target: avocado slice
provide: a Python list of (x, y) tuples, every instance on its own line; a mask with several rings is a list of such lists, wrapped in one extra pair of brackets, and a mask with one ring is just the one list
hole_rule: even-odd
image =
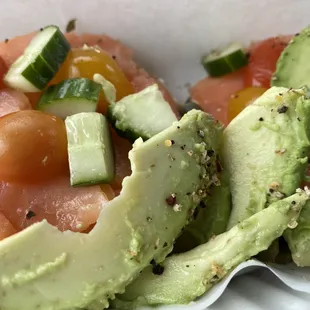
[(183, 232), (179, 238), (177, 239), (173, 249), (173, 253), (181, 253), (189, 250), (201, 244), (206, 243), (209, 239), (226, 231), (227, 226), (231, 210), (231, 194), (229, 188), (229, 182), (227, 174), (222, 170), (219, 182), (219, 186), (213, 186), (210, 190), (210, 195), (204, 199), (203, 199), (198, 208), (196, 208), (192, 221), (185, 227)]
[(213, 149), (222, 134), (222, 127), (210, 116), (200, 111), (191, 111), (178, 122), (145, 142), (138, 138), (129, 154), (132, 167), (132, 175), (124, 179), (121, 194), (106, 205), (102, 210), (96, 226), (89, 234), (70, 232), (61, 232), (44, 221), (34, 224), (21, 232), (0, 242), (0, 271), (1, 275), (0, 288), (0, 310), (46, 310), (68, 310), (76, 309), (101, 310), (108, 306), (108, 299), (113, 298), (115, 293), (122, 293), (126, 287), (152, 259), (160, 263), (172, 249), (173, 242), (191, 217), (197, 204), (207, 195), (208, 189), (213, 183), (212, 178), (216, 179), (217, 171), (216, 158), (207, 156), (207, 151)]
[(305, 175), (310, 147), (309, 137), (310, 133), (310, 100), (307, 95), (307, 88), (291, 89), (276, 87), (272, 87), (253, 103), (243, 110), (226, 128), (223, 135), (223, 166), (229, 175), (229, 179), (232, 196), (232, 210), (228, 225), (229, 228), (265, 208), (272, 202), (291, 195), (299, 186)]
[(282, 52), (277, 62), (276, 66), (276, 70), (273, 75), (271, 79), (271, 86), (281, 86), (289, 88), (299, 88), (303, 86), (307, 86), (310, 87), (310, 66), (309, 62), (310, 44), (310, 25), (299, 33), (294, 36), (286, 47)]
[(118, 297), (113, 302), (113, 307), (119, 309), (134, 309), (139, 306), (169, 304), (187, 304), (203, 294), (235, 268), (237, 265), (269, 247), (273, 240), (281, 236), (284, 230), (296, 226), (296, 221), (299, 215), (301, 209), (309, 199), (309, 194), (301, 190), (296, 194), (284, 199), (273, 203), (267, 208), (259, 212), (235, 226), (228, 231), (216, 237), (205, 244), (201, 245), (190, 251), (177, 255), (170, 256), (163, 262), (162, 267), (163, 273), (159, 275), (154, 274), (151, 267), (147, 267), (138, 278), (127, 287), (125, 294), (116, 296)]
[(284, 237), (287, 242), (292, 255), (292, 258), (296, 265), (301, 267), (310, 266), (310, 204), (308, 201), (301, 213), (299, 218), (297, 227), (291, 230), (287, 230), (284, 234)]

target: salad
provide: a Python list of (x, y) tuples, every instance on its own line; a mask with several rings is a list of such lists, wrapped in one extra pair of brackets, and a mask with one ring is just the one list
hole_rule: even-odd
[(0, 222), (0, 308), (6, 310), (33, 309), (69, 310), (78, 309), (101, 310), (110, 306), (117, 309), (134, 309), (140, 306), (189, 303), (203, 294), (227, 275), (239, 264), (253, 257), (269, 262), (286, 263), (292, 261), (300, 267), (310, 266), (310, 190), (305, 186), (310, 146), (310, 107), (307, 53), (309, 46), (310, 27), (293, 36), (277, 37), (253, 43), (246, 49), (234, 42), (223, 50), (213, 52), (203, 57), (202, 62), (209, 75), (191, 89), (191, 98), (180, 107), (162, 83), (133, 62), (131, 50), (118, 41), (103, 35), (64, 33), (56, 26), (50, 25), (30, 34), (4, 41), (0, 46)]

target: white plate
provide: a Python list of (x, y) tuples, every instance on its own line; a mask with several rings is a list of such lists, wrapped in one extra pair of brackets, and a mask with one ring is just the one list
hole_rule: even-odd
[[(234, 40), (247, 43), (251, 40), (262, 39), (273, 35), (293, 33), (297, 32), (309, 23), (310, 0), (304, 0), (150, 0), (11, 0), (7, 1), (1, 0), (0, 18), (2, 26), (0, 30), (0, 40), (31, 31), (52, 23), (59, 25), (63, 30), (70, 18), (77, 18), (77, 30), (85, 32), (104, 33), (120, 39), (133, 48), (135, 52), (135, 59), (150, 72), (164, 79), (168, 87), (179, 101), (188, 97), (187, 89), (188, 83), (193, 83), (206, 75), (199, 62), (202, 54), (211, 49)], [(210, 307), (214, 310), (238, 309), (256, 310), (260, 309), (273, 310), (310, 309), (310, 295), (292, 290), (286, 286), (266, 269), (255, 273), (234, 278), (220, 299)], [(298, 276), (294, 276), (294, 272), (280, 270), (281, 275), (287, 276), (286, 281), (288, 285), (302, 291), (310, 291), (310, 272), (301, 270)], [(203, 309), (203, 304), (184, 307), (190, 309)]]

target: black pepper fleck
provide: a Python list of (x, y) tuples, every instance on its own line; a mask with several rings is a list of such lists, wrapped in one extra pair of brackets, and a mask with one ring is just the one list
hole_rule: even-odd
[(28, 219), (28, 220), (37, 215), (36, 214), (36, 213), (31, 210), (29, 210), (26, 214), (26, 219)]
[(153, 265), (152, 271), (154, 275), (162, 275), (164, 271), (164, 267), (158, 264), (154, 266)]
[(296, 120), (301, 121), (301, 118), (299, 117), (296, 118), (298, 119)]
[(183, 146), (179, 147), (183, 150), (186, 148)]
[(43, 31), (43, 28), (38, 29), (41, 31)]
[(164, 248), (168, 246), (168, 243), (166, 242), (164, 242), (163, 247)]
[(260, 116), (259, 121), (264, 121), (264, 119), (265, 118), (261, 117)]
[(180, 129), (180, 126), (177, 126), (177, 129)]
[(199, 208), (195, 208), (194, 212), (193, 213), (193, 219), (196, 220), (199, 213)]
[(222, 167), (219, 161), (220, 160), (216, 160), (216, 164), (217, 172), (221, 172), (222, 171)]
[(147, 222), (152, 222), (152, 218), (150, 217), (148, 217), (146, 218)]
[(286, 113), (288, 109), (288, 107), (284, 105), (280, 107), (277, 109), (277, 112), (281, 114), (282, 113)]
[(213, 156), (215, 152), (213, 151), (215, 150), (208, 150), (207, 153), (208, 156), (211, 157)]
[(296, 201), (292, 201), (292, 205), (295, 205), (296, 203)]
[(150, 262), (150, 265), (156, 266), (157, 264), (155, 260), (153, 258)]
[(203, 209), (207, 207), (205, 203), (202, 201), (201, 200), (199, 204), (200, 208), (204, 208)]
[(116, 57), (115, 54), (114, 56), (113, 54), (112, 57), (115, 61)]
[(188, 196), (192, 194), (189, 192), (186, 193), (187, 197)]
[(151, 166), (149, 167), (154, 168), (155, 166), (155, 164), (151, 164)]
[(7, 37), (4, 42), (7, 43), (8, 43), (9, 39)]
[(166, 203), (170, 206), (174, 206), (176, 203), (176, 195), (174, 194), (172, 194), (166, 198)]
[(175, 143), (175, 141), (173, 140), (171, 140), (172, 145), (176, 144)]
[(269, 192), (272, 193), (274, 192), (274, 189), (273, 188), (269, 188)]
[(190, 265), (186, 265), (187, 269), (189, 266)]

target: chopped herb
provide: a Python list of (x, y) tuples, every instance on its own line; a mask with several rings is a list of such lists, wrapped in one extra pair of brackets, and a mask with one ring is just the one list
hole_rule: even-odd
[(299, 117), (296, 118), (298, 119), (296, 120), (301, 121), (301, 118)]
[(151, 164), (151, 166), (149, 167), (154, 168), (155, 166), (155, 164)]
[(8, 43), (9, 39), (7, 37), (4, 42), (7, 43)]
[(166, 203), (170, 206), (174, 206), (176, 203), (176, 196), (173, 192), (169, 197), (166, 198)]
[(190, 265), (186, 265), (187, 269), (189, 266)]
[(264, 119), (265, 118), (261, 117), (260, 116), (259, 121), (264, 121)]
[(36, 214), (36, 213), (31, 210), (29, 210), (26, 214), (26, 219), (28, 220), (37, 215)]
[(164, 267), (158, 264), (154, 266), (153, 265), (152, 271), (154, 275), (162, 275), (164, 271)]
[(187, 192), (186, 195), (189, 196), (192, 194), (189, 192)]
[(68, 23), (66, 27), (66, 32), (68, 33), (74, 31), (76, 27), (76, 18), (72, 19), (71, 19)]
[(183, 151), (185, 147), (183, 146), (180, 147)]
[(288, 107), (284, 105), (281, 107), (280, 107), (277, 109), (278, 113), (282, 114), (280, 113), (286, 113), (288, 109)]

